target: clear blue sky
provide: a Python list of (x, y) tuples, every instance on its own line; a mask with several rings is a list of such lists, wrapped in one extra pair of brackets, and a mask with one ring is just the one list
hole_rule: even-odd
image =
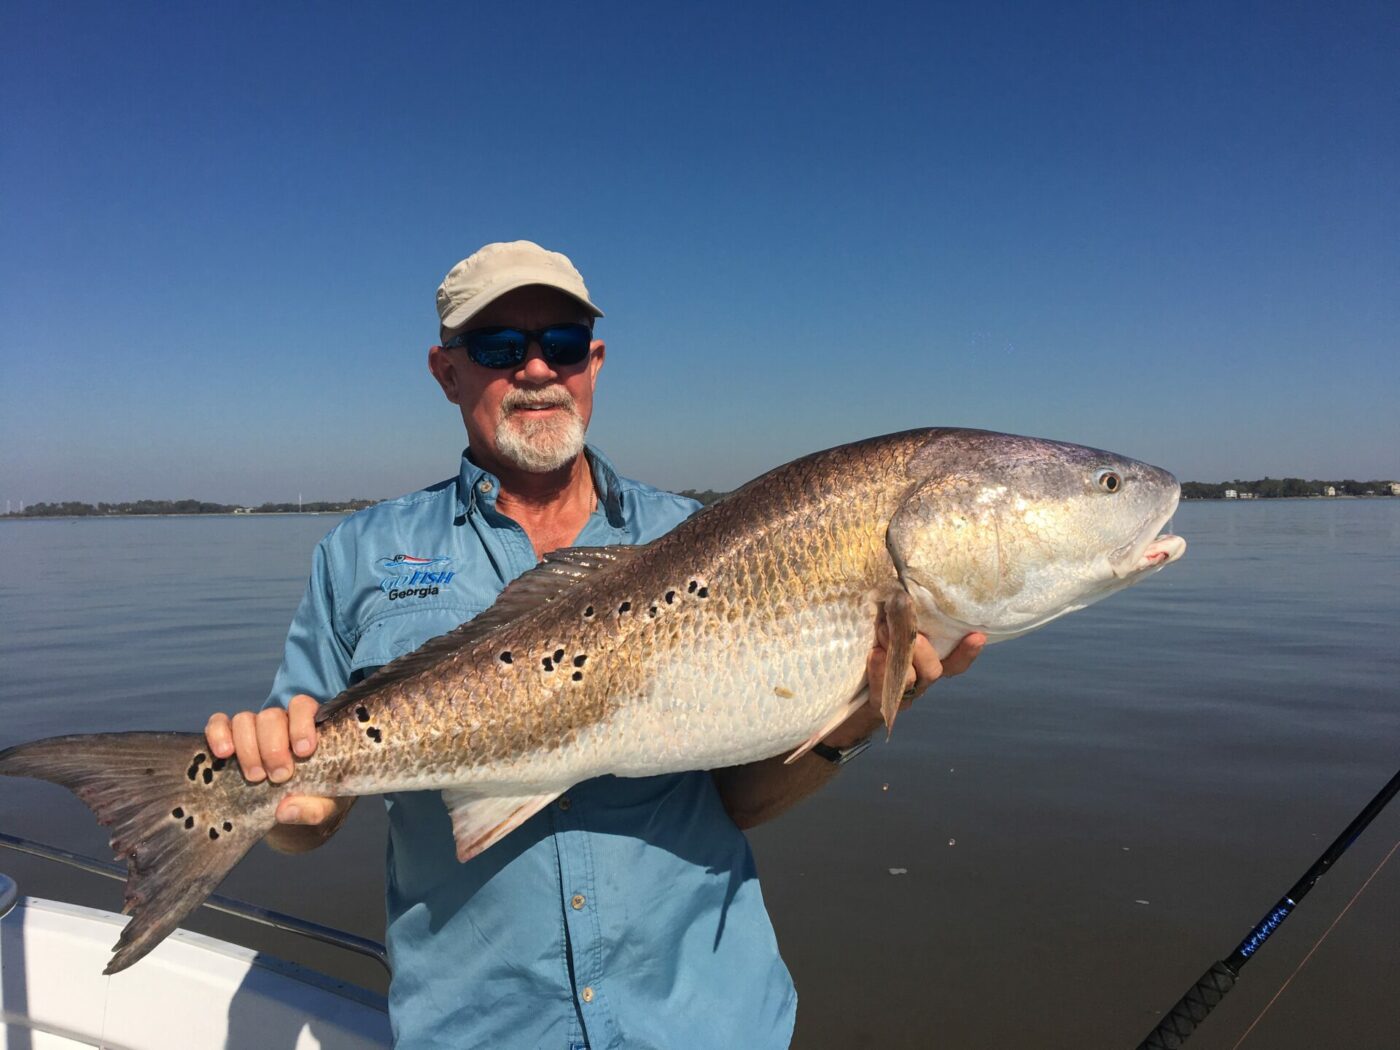
[(424, 367), (437, 328), (432, 293), (447, 268), (485, 241), (526, 237), (570, 254), (608, 315), (599, 327), (609, 346), (592, 436), (627, 473), (670, 487), (728, 487), (804, 451), (916, 425), (966, 425), (1059, 437), (1147, 458), (1186, 478), (1400, 476), (1400, 10), (1396, 4), (1163, 2), (972, 4), (83, 4), (15, 0), (0, 18), (0, 500), (194, 498), (242, 501), (394, 496), (453, 473), (464, 435)]

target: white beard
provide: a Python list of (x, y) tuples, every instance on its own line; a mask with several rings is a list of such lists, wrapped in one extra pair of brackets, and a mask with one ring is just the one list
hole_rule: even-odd
[[(530, 395), (508, 395), (502, 405), (502, 417), (496, 431), (495, 440), (498, 452), (511, 465), (531, 473), (548, 473), (559, 469), (574, 461), (584, 448), (585, 428), (572, 400), (565, 395), (561, 397)], [(563, 417), (535, 418), (527, 411), (513, 411), (518, 405), (546, 403), (558, 406), (567, 412)]]

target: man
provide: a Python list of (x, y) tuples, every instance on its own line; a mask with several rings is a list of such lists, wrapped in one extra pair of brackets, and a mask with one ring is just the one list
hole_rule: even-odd
[[(394, 973), (390, 994), (391, 1020), (399, 1047), (581, 1048), (590, 1047), (780, 1048), (789, 1044), (797, 1000), (765, 910), (743, 828), (768, 819), (832, 778), (838, 765), (881, 721), (870, 707), (830, 734), (823, 747), (786, 767), (778, 758), (733, 769), (632, 779), (604, 777), (578, 785), (481, 856), (459, 865), (442, 796), (435, 792), (401, 793), (388, 798), (387, 937)], [(649, 542), (695, 512), (696, 503), (619, 476), (600, 452), (583, 444), (606, 347), (591, 331), (598, 311), (577, 271), (565, 256), (522, 241), (489, 245), (453, 267), (437, 291), (442, 343), (429, 351), (429, 370), (462, 417), (470, 441), (456, 478), (346, 518), (316, 549), (310, 583), (289, 632), (285, 657), (264, 710), (211, 718), (205, 733), (216, 756), (236, 755), (248, 780), (286, 781), (295, 759), (314, 751), (316, 703), (483, 610), (509, 582), (560, 546)], [(290, 853), (315, 847), (335, 832), (351, 801), (295, 796), (282, 801), (269, 843)], [(942, 674), (963, 671), (981, 646), (972, 635), (942, 666), (925, 640), (917, 646), (911, 696)], [(868, 665), (877, 697), (885, 652), (877, 640)]]

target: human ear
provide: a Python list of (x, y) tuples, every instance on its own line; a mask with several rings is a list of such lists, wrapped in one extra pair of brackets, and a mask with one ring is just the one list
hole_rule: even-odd
[(458, 380), (455, 364), (447, 351), (440, 346), (432, 346), (428, 354), (428, 366), (431, 373), (438, 383), (447, 399), (454, 404), (460, 404), (460, 396), (458, 390)]

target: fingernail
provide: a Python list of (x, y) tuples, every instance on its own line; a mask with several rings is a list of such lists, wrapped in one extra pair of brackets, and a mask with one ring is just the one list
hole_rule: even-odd
[(301, 814), (298, 806), (294, 805), (289, 805), (284, 808), (280, 817), (281, 822), (286, 823), (295, 823), (299, 822)]
[(299, 738), (294, 743), (294, 750), (300, 756), (305, 756), (311, 753), (312, 748), (309, 739), (303, 738)]
[(291, 768), (284, 766), (280, 766), (273, 769), (269, 775), (269, 779), (275, 783), (282, 783), (291, 777)]
[(253, 766), (248, 768), (244, 771), (247, 779), (254, 781), (263, 779), (265, 775), (264, 769), (260, 766)]

